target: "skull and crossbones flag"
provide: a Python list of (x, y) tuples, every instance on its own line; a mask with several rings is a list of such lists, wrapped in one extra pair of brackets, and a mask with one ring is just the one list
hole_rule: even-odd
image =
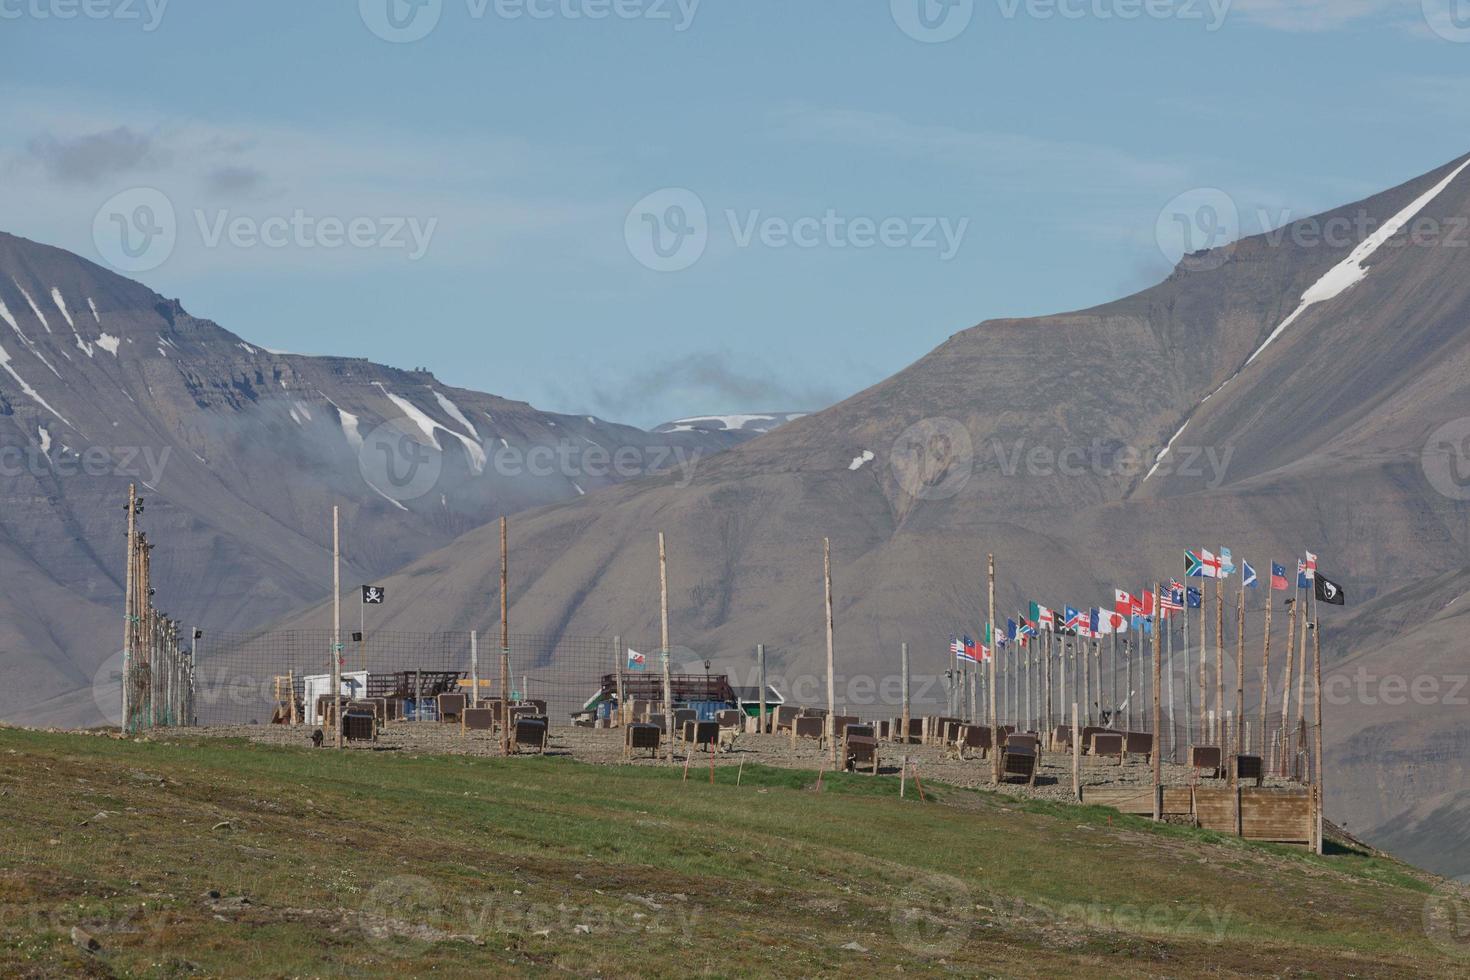
[(362, 604), (369, 605), (383, 604), (385, 600), (385, 588), (380, 586), (362, 585)]

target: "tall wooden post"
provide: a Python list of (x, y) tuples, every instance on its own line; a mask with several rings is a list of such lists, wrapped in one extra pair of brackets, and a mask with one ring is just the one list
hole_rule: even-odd
[(1316, 802), (1316, 850), (1319, 855), (1324, 851), (1323, 830), (1325, 803), (1323, 711), (1321, 646), (1320, 602), (1314, 606), (1313, 644), (1314, 648), (1314, 687), (1315, 745), (1316, 765), (1314, 787)]
[(122, 683), (122, 716), (121, 727), (124, 734), (132, 729), (134, 705), (131, 689), (135, 655), (133, 641), (135, 636), (134, 623), (135, 619), (134, 574), (136, 559), (136, 524), (137, 502), (136, 484), (130, 484), (127, 505), (126, 556)]
[(1078, 642), (1079, 651), (1082, 661), (1082, 686), (1083, 716), (1084, 724), (1093, 724), (1093, 707), (1089, 647), (1089, 643), (1079, 635)]
[(1238, 590), (1237, 613), (1237, 687), (1235, 703), (1235, 754), (1240, 755), (1246, 753), (1245, 738), (1245, 720), (1244, 691), (1245, 669), (1244, 661), (1245, 651), (1245, 590), (1243, 584)]
[(1166, 652), (1165, 657), (1166, 691), (1169, 722), (1169, 750), (1171, 762), (1176, 761), (1176, 748), (1177, 716), (1175, 708), (1175, 676), (1173, 668), (1173, 654), (1172, 627), (1163, 609), (1159, 609), (1159, 624), (1165, 631)]
[(1311, 590), (1307, 589), (1303, 600), (1302, 623), (1299, 642), (1300, 642), (1297, 700), (1297, 714), (1293, 737), (1299, 739), (1304, 736), (1306, 686), (1309, 669), (1307, 646), (1308, 632), (1315, 632)]
[(1118, 712), (1117, 682), (1118, 678), (1118, 632), (1115, 627), (1110, 634), (1110, 659), (1109, 686), (1109, 705), (1112, 727), (1116, 728), (1120, 727)]
[(335, 745), (337, 749), (343, 749), (343, 723), (341, 707), (341, 671), (343, 646), (341, 640), (340, 544), (339, 506), (333, 505), (333, 612), (334, 618), (332, 656), (332, 701), (335, 732)]
[(901, 693), (902, 701), (900, 722), (901, 726), (898, 738), (901, 744), (908, 745), (909, 737), (911, 714), (909, 651), (907, 641), (901, 645)]
[(661, 656), (663, 679), (663, 707), (667, 762), (672, 765), (674, 754), (674, 724), (672, 690), (670, 666), (668, 590), (667, 575), (667, 559), (664, 532), (658, 532), (658, 545), (660, 594)]
[(996, 651), (994, 621), (995, 563), (993, 553), (987, 556), (987, 583), (988, 605), (987, 617), (989, 640), (989, 678), (991, 683), (990, 702), (990, 712), (992, 719), (992, 783), (998, 785), (1001, 779), (1003, 747), (1000, 725), (997, 719), (995, 692), (995, 675), (997, 655)]
[[(1075, 700), (1072, 704), (1071, 721), (1072, 728), (1071, 739), (1073, 755), (1072, 772), (1073, 793), (1075, 801), (1080, 803), (1082, 799), (1082, 793), (1080, 781), (1081, 757), (1082, 744), (1079, 705)], [(995, 749), (992, 754), (999, 755), (999, 750)]]
[(1286, 749), (1286, 731), (1291, 723), (1291, 688), (1292, 676), (1297, 668), (1297, 609), (1299, 602), (1297, 597), (1291, 597), (1291, 614), (1286, 621), (1286, 678), (1282, 684), (1282, 727), (1280, 727), (1280, 745), (1276, 745), (1276, 775), (1285, 777), (1291, 767)]
[(1216, 577), (1216, 624), (1217, 654), (1215, 666), (1216, 672), (1216, 688), (1215, 711), (1217, 744), (1221, 746), (1223, 751), (1228, 751), (1228, 745), (1223, 731), (1224, 701), (1223, 646), (1223, 577)]
[[(1162, 820), (1162, 729), (1160, 687), (1162, 661), (1160, 655), (1160, 630), (1157, 623), (1153, 632), (1152, 652), (1153, 656), (1153, 689), (1152, 693), (1153, 713), (1153, 747), (1152, 756), (1154, 820)], [(1155, 615), (1162, 621), (1161, 598), (1161, 588), (1155, 583), (1154, 590), (1154, 605)]]
[(1265, 621), (1261, 675), (1261, 700), (1259, 714), (1259, 726), (1261, 742), (1260, 754), (1264, 768), (1269, 765), (1269, 738), (1267, 732), (1267, 722), (1269, 711), (1271, 633), (1272, 619), (1272, 590), (1269, 583), (1265, 591), (1266, 599), (1264, 621)]
[(470, 637), (471, 673), (472, 692), (468, 701), (469, 707), (478, 707), (479, 693), (480, 692), (478, 654), (477, 630), (471, 630)]
[(759, 709), (758, 732), (763, 735), (767, 729), (767, 676), (765, 644), (757, 644), (756, 649), (758, 670), (759, 696)]
[(1134, 666), (1135, 654), (1142, 641), (1141, 625), (1135, 631), (1131, 638), (1134, 642), (1125, 641), (1127, 701), (1127, 730), (1136, 730), (1135, 720), (1137, 703)]
[(826, 727), (828, 739), (828, 763), (835, 769), (837, 757), (837, 733), (835, 727), (834, 623), (830, 545), (830, 538), (824, 538), (824, 574), (826, 649), (827, 657), (827, 712)]
[(1185, 587), (1185, 607), (1182, 611), (1182, 636), (1184, 663), (1181, 686), (1183, 696), (1185, 720), (1186, 750), (1193, 742), (1193, 714), (1191, 706), (1192, 696), (1192, 664), (1189, 640), (1188, 585), (1186, 580)]
[(501, 564), (500, 587), (500, 612), (501, 682), (500, 686), (501, 702), (501, 752), (506, 758), (511, 754), (510, 677), (510, 655), (508, 609), (508, 519), (503, 515), (500, 521), (500, 552)]
[(615, 667), (617, 688), (616, 692), (617, 700), (616, 727), (622, 728), (628, 724), (626, 695), (625, 672), (627, 656), (620, 635), (615, 635), (613, 641), (615, 656)]
[[(1044, 723), (1047, 730), (1043, 739), (1049, 739), (1053, 729), (1054, 713), (1053, 709), (1051, 668), (1052, 632), (1047, 629), (1043, 657), (1043, 679), (1045, 690)], [(1036, 638), (1039, 646), (1042, 642), (1041, 631), (1038, 623), (1038, 634)]]
[(1200, 724), (1200, 745), (1211, 745), (1213, 733), (1211, 729), (1207, 680), (1208, 662), (1208, 638), (1206, 620), (1209, 592), (1207, 583), (1202, 581), (1200, 587), (1199, 648), (1199, 694), (1198, 717)]

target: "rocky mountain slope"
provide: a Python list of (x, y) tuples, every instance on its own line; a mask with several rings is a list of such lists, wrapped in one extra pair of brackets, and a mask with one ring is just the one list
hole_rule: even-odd
[[(788, 678), (824, 671), (821, 539), (833, 539), (839, 673), (891, 676), (900, 641), (909, 641), (930, 671), (944, 668), (948, 635), (980, 624), (986, 552), (998, 555), (1002, 612), (1034, 599), (1054, 605), (1107, 603), (1113, 589), (1181, 574), (1184, 547), (1228, 545), (1261, 570), (1311, 549), (1348, 589), (1357, 612), (1324, 614), (1329, 672), (1337, 674), (1365, 661), (1381, 674), (1454, 677), (1470, 672), (1457, 624), (1470, 544), (1469, 433), (1470, 345), (1470, 160), (1460, 160), (1371, 198), (1184, 261), (1165, 283), (1096, 309), (1034, 319), (991, 321), (961, 332), (906, 370), (846, 401), (704, 462), (690, 481), (651, 478), (534, 512), (514, 522), (513, 620), (524, 630), (656, 636), (656, 532), (670, 536), (674, 641), (729, 664), (748, 666), (752, 644), (766, 642), (776, 670)], [(1328, 703), (1331, 815), (1372, 836), (1388, 840), (1412, 819), (1433, 827), (1456, 805), (1470, 715), (1445, 694), (1427, 704), (1371, 705), (1351, 693)], [(412, 564), (393, 582), (404, 600), (386, 616), (385, 628), (420, 629), (431, 623), (487, 624), (495, 607), (495, 547), (484, 529)], [(1470, 860), (1463, 840), (1428, 864), (1452, 868)], [(472, 594), (440, 588), (445, 579), (486, 583)], [(1404, 596), (1422, 597), (1422, 615), (1402, 618)]]
[(0, 233), (0, 501), (0, 575), (0, 656), (8, 681), (0, 692), (0, 718), (88, 721), (96, 715), (89, 689), (98, 667), (120, 644), (123, 507), (130, 482), (144, 495), (158, 601), (175, 618), (213, 628), (251, 629), (330, 592), (331, 505), (341, 504), (346, 582), (369, 581), (503, 514), (574, 497), (652, 472), (684, 473), (700, 458), (743, 439), (739, 433), (690, 430), (658, 435), (598, 419), (545, 413), (523, 403), (443, 385), (431, 373), (404, 371), (358, 359), (304, 356), (266, 351), (146, 288), (64, 251)]

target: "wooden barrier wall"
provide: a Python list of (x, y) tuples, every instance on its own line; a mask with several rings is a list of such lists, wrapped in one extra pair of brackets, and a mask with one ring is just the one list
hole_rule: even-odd
[[(1249, 840), (1309, 845), (1313, 844), (1315, 817), (1311, 792), (1308, 788), (1244, 788), (1240, 789), (1239, 828), (1236, 823), (1236, 792), (1226, 787), (1205, 787), (1187, 788), (1165, 787), (1162, 812), (1167, 816), (1194, 816), (1197, 825), (1204, 829), (1243, 837)], [(1083, 788), (1083, 804), (1111, 807), (1127, 814), (1153, 816), (1153, 797), (1151, 788), (1136, 789)]]

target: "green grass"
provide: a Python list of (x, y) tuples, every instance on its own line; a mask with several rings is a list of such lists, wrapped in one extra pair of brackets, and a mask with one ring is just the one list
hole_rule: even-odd
[[(911, 783), (903, 801), (893, 779), (828, 773), (817, 793), (814, 773), (754, 766), (718, 768), (713, 786), (707, 770), (590, 766), (559, 759), (500, 759), (265, 748), (240, 742), (183, 738), (152, 742), (0, 730), (0, 975), (110, 976), (515, 975), (554, 971), (588, 976), (799, 975), (950, 972), (1012, 976), (1180, 974), (1465, 975), (1466, 950), (1431, 940), (1422, 924), (1432, 878), (1379, 856), (1354, 850), (1321, 857), (1122, 816), (1112, 810), (1041, 803), (925, 783), (924, 804)], [(91, 931), (103, 948), (84, 954), (68, 937), (73, 924)]]

